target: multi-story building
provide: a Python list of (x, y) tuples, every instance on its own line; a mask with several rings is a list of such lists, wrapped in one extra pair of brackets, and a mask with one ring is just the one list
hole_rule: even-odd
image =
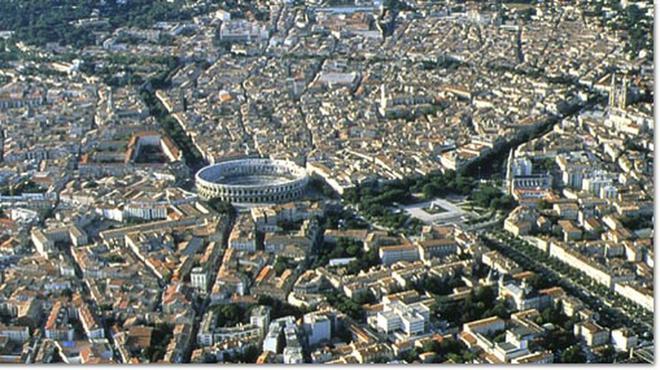
[(93, 339), (97, 339), (104, 338), (104, 328), (100, 324), (97, 319), (90, 310), (88, 305), (84, 304), (83, 306), (79, 307), (78, 311), (78, 315), (79, 319), (88, 338)]
[(209, 275), (207, 271), (202, 267), (196, 267), (191, 270), (190, 278), (191, 286), (197, 291), (201, 293), (205, 293), (208, 291), (209, 283), (208, 278), (209, 280)]
[(411, 244), (402, 244), (404, 245), (389, 246), (379, 247), (379, 255), (383, 264), (386, 265), (390, 265), (396, 262), (401, 261), (415, 261), (419, 259), (419, 248)]
[(261, 330), (261, 336), (265, 335), (270, 323), (271, 308), (267, 306), (262, 306), (260, 305), (253, 308), (250, 313), (250, 324), (259, 327)]
[(425, 332), (431, 310), (422, 302), (410, 303), (408, 304), (398, 300), (383, 303), (382, 308), (378, 313), (369, 320), (370, 325), (380, 331), (389, 334), (399, 331), (408, 336), (413, 336)]
[(612, 330), (611, 335), (612, 344), (617, 351), (626, 352), (633, 348), (637, 347), (638, 340), (638, 336), (630, 330), (626, 328), (621, 328)]
[(308, 313), (303, 318), (303, 322), (307, 329), (308, 335), (308, 343), (310, 346), (314, 346), (322, 342), (331, 340), (331, 332), (332, 324), (330, 320), (326, 315), (317, 313)]
[(74, 340), (75, 331), (73, 326), (69, 321), (69, 308), (60, 301), (58, 301), (53, 306), (51, 310), (44, 328), (44, 332), (47, 339), (69, 341)]
[(592, 321), (585, 321), (574, 324), (574, 336), (582, 338), (589, 347), (594, 347), (602, 345), (609, 343), (610, 339), (610, 333), (609, 329), (604, 328), (596, 323)]
[(454, 238), (444, 238), (442, 239), (428, 239), (416, 242), (419, 251), (418, 253), (422, 260), (428, 261), (434, 258), (441, 258), (455, 254), (459, 251), (458, 244)]

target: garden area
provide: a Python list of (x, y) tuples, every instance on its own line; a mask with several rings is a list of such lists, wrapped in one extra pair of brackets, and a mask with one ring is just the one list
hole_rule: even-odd
[(466, 196), (471, 204), (482, 208), (495, 210), (508, 211), (516, 206), (515, 200), (509, 195), (503, 193), (499, 188), (492, 185), (481, 183), (474, 179), (452, 171), (448, 171), (444, 173), (432, 173), (426, 176), (394, 181), (383, 184), (371, 183), (348, 190), (344, 195), (344, 200), (354, 205), (372, 221), (380, 225), (393, 230), (404, 230), (416, 232), (421, 226), (421, 222), (410, 217), (395, 207), (402, 204), (407, 205), (453, 195), (459, 195)]
[(347, 238), (339, 238), (336, 243), (322, 243), (317, 252), (317, 257), (311, 268), (327, 266), (330, 260), (340, 258), (356, 258), (345, 266), (347, 274), (356, 274), (361, 271), (365, 271), (372, 267), (380, 264), (380, 258), (376, 249), (365, 251), (361, 243)]

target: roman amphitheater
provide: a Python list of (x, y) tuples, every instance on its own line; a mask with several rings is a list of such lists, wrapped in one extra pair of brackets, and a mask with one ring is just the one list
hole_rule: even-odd
[(216, 198), (233, 203), (274, 203), (290, 201), (302, 196), (308, 181), (306, 170), (292, 162), (283, 160), (255, 159), (246, 159), (232, 160), (221, 162), (207, 166), (198, 171), (195, 177), (197, 190), (200, 197), (206, 199)]

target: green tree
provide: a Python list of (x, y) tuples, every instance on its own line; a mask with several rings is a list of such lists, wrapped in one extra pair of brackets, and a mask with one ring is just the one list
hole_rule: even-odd
[(347, 255), (351, 257), (355, 257), (361, 254), (362, 250), (362, 247), (356, 243), (353, 242), (348, 245), (345, 250)]
[(423, 346), (422, 347), (422, 353), (426, 353), (430, 352), (437, 353), (435, 354), (440, 353), (442, 349), (441, 346), (440, 342), (439, 342), (435, 340), (432, 340), (425, 342)]
[(113, 254), (108, 257), (108, 262), (113, 263), (121, 263), (125, 262), (125, 258), (117, 254)]
[(429, 183), (425, 185), (424, 185), (422, 189), (422, 191), (427, 199), (430, 199), (435, 197), (439, 195), (441, 191), (439, 187), (433, 183)]
[(407, 363), (413, 363), (418, 360), (418, 355), (419, 355), (416, 349), (412, 349), (403, 353), (401, 356), (401, 360), (405, 361)]
[(219, 213), (228, 214), (226, 215), (235, 216), (236, 214), (236, 210), (233, 205), (229, 202), (221, 200), (218, 198), (213, 198), (208, 201), (209, 206)]
[(356, 293), (354, 298), (353, 299), (356, 303), (360, 305), (367, 304), (371, 304), (376, 303), (376, 299), (372, 292), (370, 290), (366, 290), (366, 291)]
[(615, 361), (616, 357), (616, 352), (614, 348), (610, 345), (607, 345), (599, 354), (598, 362), (603, 363), (612, 363)]
[(277, 276), (279, 276), (286, 270), (288, 263), (287, 259), (286, 259), (282, 257), (278, 256), (274, 265), (274, 269), (276, 273)]
[(567, 349), (561, 354), (560, 358), (562, 363), (585, 363), (586, 357), (579, 345), (573, 345)]
[(354, 319), (360, 321), (364, 319), (364, 310), (360, 304), (341, 293), (337, 291), (326, 292), (325, 296), (329, 304)]
[(301, 318), (306, 312), (306, 311), (300, 308), (281, 301), (277, 299), (267, 296), (260, 296), (258, 299), (258, 304), (268, 306), (271, 308), (271, 318), (274, 319), (280, 318), (286, 316), (293, 316), (297, 318)]
[(236, 304), (223, 304), (212, 307), (218, 314), (217, 325), (219, 327), (234, 326), (241, 322), (243, 318), (243, 312), (240, 306)]

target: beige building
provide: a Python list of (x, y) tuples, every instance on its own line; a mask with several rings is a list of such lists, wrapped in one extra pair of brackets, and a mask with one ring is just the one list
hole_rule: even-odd
[(602, 345), (609, 343), (610, 339), (610, 333), (609, 329), (604, 328), (592, 321), (583, 321), (585, 322), (576, 323), (574, 326), (574, 336), (584, 339), (585, 343), (590, 347), (594, 347)]

